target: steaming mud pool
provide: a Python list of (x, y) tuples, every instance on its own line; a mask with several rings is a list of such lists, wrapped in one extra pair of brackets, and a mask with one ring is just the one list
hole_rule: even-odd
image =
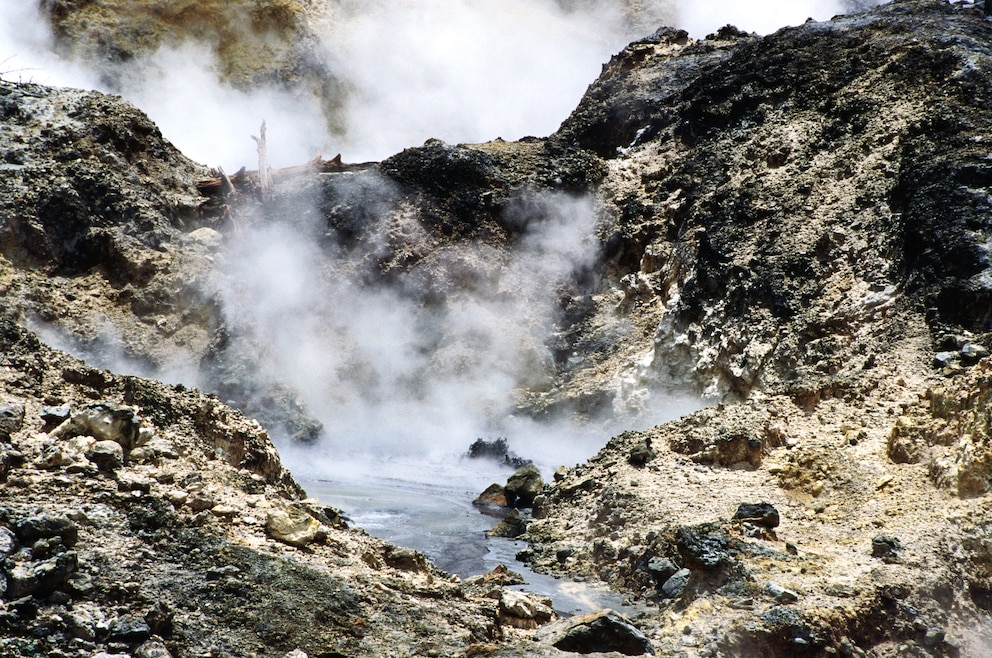
[(296, 476), (310, 495), (341, 510), (353, 524), (386, 541), (423, 552), (441, 569), (464, 578), (489, 571), (502, 564), (523, 575), (526, 584), (512, 588), (550, 596), (559, 615), (567, 616), (604, 608), (630, 612), (620, 596), (590, 583), (565, 581), (533, 572), (515, 558), (517, 552), (526, 547), (526, 542), (484, 536), (498, 519), (482, 513), (471, 502), (491, 482), (504, 480), (513, 470), (498, 466), (491, 461), (455, 458), (445, 463), (397, 463), (391, 459), (378, 469), (341, 467), (324, 477), (306, 478), (307, 473)]

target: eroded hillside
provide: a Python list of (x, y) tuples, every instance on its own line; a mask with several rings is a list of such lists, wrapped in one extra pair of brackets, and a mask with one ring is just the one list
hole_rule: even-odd
[[(991, 643), (988, 498), (992, 475), (988, 442), (989, 252), (988, 140), (992, 28), (977, 7), (909, 0), (824, 23), (810, 23), (760, 38), (727, 28), (703, 41), (666, 28), (618, 53), (557, 133), (546, 139), (454, 146), (434, 141), (362, 167), (320, 164), (286, 173), (264, 194), (246, 173), (223, 196), (199, 197), (196, 182), (219, 175), (182, 158), (141, 114), (114, 97), (25, 85), (0, 85), (2, 124), (0, 296), (21, 328), (5, 323), (4, 401), (24, 417), (9, 433), (6, 527), (37, 513), (21, 503), (25, 490), (52, 513), (105, 503), (107, 519), (83, 522), (79, 544), (107, 541), (100, 533), (128, 517), (127, 541), (140, 546), (140, 569), (173, 575), (143, 586), (111, 568), (80, 594), (70, 576), (7, 603), (11, 648), (136, 651), (140, 642), (94, 629), (91, 639), (66, 621), (85, 607), (135, 607), (175, 655), (202, 655), (212, 618), (230, 625), (219, 650), (279, 656), (298, 645), (319, 656), (388, 649), (444, 655), (558, 655), (545, 636), (511, 629), (504, 594), (450, 583), (421, 560), (334, 525), (333, 512), (301, 502), (287, 475), (247, 474), (228, 433), (243, 430), (270, 451), (262, 430), (209, 396), (92, 369), (38, 344), (32, 331), (139, 361), (152, 373), (179, 366), (196, 371), (202, 384), (283, 435), (317, 440), (321, 427), (274, 367), (264, 332), (251, 332), (211, 278), (243, 235), (263, 226), (298, 231), (323, 258), (315, 282), (351, 281), (360, 294), (384, 288), (417, 324), (451, 327), (480, 289), (498, 301), (524, 298), (540, 315), (499, 317), (508, 306), (486, 307), (488, 327), (422, 333), (414, 382), (492, 368), (514, 394), (495, 411), (584, 417), (651, 406), (655, 393), (687, 390), (723, 402), (669, 424), (613, 438), (592, 461), (558, 472), (525, 528), (530, 565), (568, 578), (600, 580), (628, 595), (641, 612), (635, 622), (662, 655), (984, 655)], [(90, 402), (128, 406), (157, 437), (175, 435), (170, 445), (119, 461), (49, 424), (43, 408)], [(300, 562), (317, 571), (341, 567), (326, 584), (330, 629), (315, 635), (297, 605), (299, 581), (268, 577)], [(260, 511), (272, 503), (297, 508), (323, 528), (315, 549), (286, 548), (266, 534)], [(382, 374), (359, 351), (345, 364), (335, 403), (383, 391)], [(207, 574), (192, 607), (167, 628), (149, 622), (151, 603), (202, 572)], [(6, 573), (74, 551), (80, 565), (100, 562), (65, 538), (36, 548), (19, 535)], [(587, 217), (593, 248), (578, 255), (530, 240), (536, 227), (573, 225)], [(231, 612), (285, 600), (283, 630)], [(328, 314), (318, 318), (321, 335), (340, 342), (355, 339)], [(518, 349), (509, 360), (494, 337), (504, 333)], [(200, 549), (178, 557), (170, 536)], [(194, 510), (190, 502), (206, 490), (213, 504)], [(517, 254), (545, 255), (517, 270)], [(201, 426), (210, 408), (220, 426)], [(385, 600), (390, 614), (369, 613)], [(273, 590), (251, 590), (251, 578)]]

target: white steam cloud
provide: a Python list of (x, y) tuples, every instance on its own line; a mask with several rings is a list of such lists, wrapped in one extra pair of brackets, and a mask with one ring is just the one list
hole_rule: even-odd
[[(698, 39), (728, 23), (763, 34), (810, 18), (825, 19), (865, 0), (729, 0), (717, 3), (668, 0), (504, 0), (495, 3), (471, 0), (335, 0), (325, 3), (325, 17), (313, 26), (320, 38), (329, 71), (348, 88), (340, 117), (324, 117), (317, 99), (272, 88), (243, 93), (221, 82), (212, 53), (197, 44), (172, 44), (133, 62), (112, 90), (84, 66), (57, 56), (53, 39), (36, 2), (0, 2), (0, 70), (7, 78), (119, 92), (147, 112), (169, 139), (194, 160), (232, 170), (257, 162), (251, 136), (265, 117), (270, 131), (270, 159), (273, 166), (301, 164), (320, 150), (329, 156), (341, 151), (346, 161), (378, 160), (432, 137), (463, 143), (551, 134), (571, 111), (608, 58), (631, 40), (644, 36), (663, 24), (681, 27)], [(343, 132), (331, 135), (326, 126), (343, 125)]]
[[(514, 390), (521, 386), (539, 388), (550, 384), (553, 360), (545, 344), (555, 326), (555, 287), (596, 259), (595, 216), (590, 199), (545, 195), (518, 199), (507, 211), (512, 220), (528, 221), (526, 231), (510, 254), (482, 245), (439, 248), (399, 283), (370, 282), (365, 262), (386, 244), (375, 242), (399, 231), (413, 249), (427, 241), (418, 222), (401, 205), (383, 206), (363, 237), (361, 249), (351, 250), (320, 240), (325, 227), (294, 222), (259, 225), (233, 241), (215, 283), (231, 335), (242, 343), (234, 351), (251, 350), (259, 379), (286, 383), (296, 390), (327, 430), (327, 441), (339, 460), (349, 448), (364, 453), (442, 457), (462, 453), (475, 438), (510, 431)], [(386, 180), (375, 180), (361, 192), (387, 199), (396, 197)], [(424, 291), (436, 286), (440, 302), (424, 302)], [(353, 184), (344, 176), (341, 185)]]

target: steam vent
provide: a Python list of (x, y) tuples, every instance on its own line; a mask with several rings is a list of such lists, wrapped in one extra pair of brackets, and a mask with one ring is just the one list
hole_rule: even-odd
[[(704, 29), (698, 3), (542, 0), (488, 4), (277, 0), (173, 2), (43, 0), (0, 10), (0, 658), (282, 658), (598, 656), (747, 657), (992, 656), (992, 25), (980, 1), (763, 2), (804, 15), (763, 28), (716, 2)], [(554, 62), (607, 48), (575, 90), (515, 101), (518, 88), (542, 94), (579, 68)], [(494, 68), (452, 78), (462, 100), (440, 96), (449, 66), (473, 66), (478, 42)], [(514, 107), (537, 113), (567, 99), (549, 123), (496, 124)]]

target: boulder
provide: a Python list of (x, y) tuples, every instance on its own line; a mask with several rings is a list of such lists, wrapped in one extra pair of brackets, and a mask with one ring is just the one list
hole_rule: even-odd
[(510, 476), (504, 488), (507, 504), (516, 507), (532, 507), (535, 498), (543, 489), (544, 481), (538, 468), (531, 464), (521, 468)]
[(655, 655), (654, 649), (649, 639), (642, 633), (627, 619), (613, 610), (601, 610), (571, 618), (547, 627), (538, 634), (538, 639), (549, 643), (559, 650), (583, 654), (616, 652), (626, 655)]
[(51, 432), (51, 436), (61, 439), (69, 439), (73, 437), (84, 435), (92, 436), (99, 441), (116, 441), (126, 453), (137, 445), (140, 429), (140, 422), (132, 408), (110, 403), (96, 403), (83, 406), (68, 419), (62, 423)]
[(303, 547), (312, 542), (316, 538), (320, 523), (305, 511), (290, 507), (269, 509), (266, 516), (266, 530), (269, 536), (278, 541), (297, 547)]

